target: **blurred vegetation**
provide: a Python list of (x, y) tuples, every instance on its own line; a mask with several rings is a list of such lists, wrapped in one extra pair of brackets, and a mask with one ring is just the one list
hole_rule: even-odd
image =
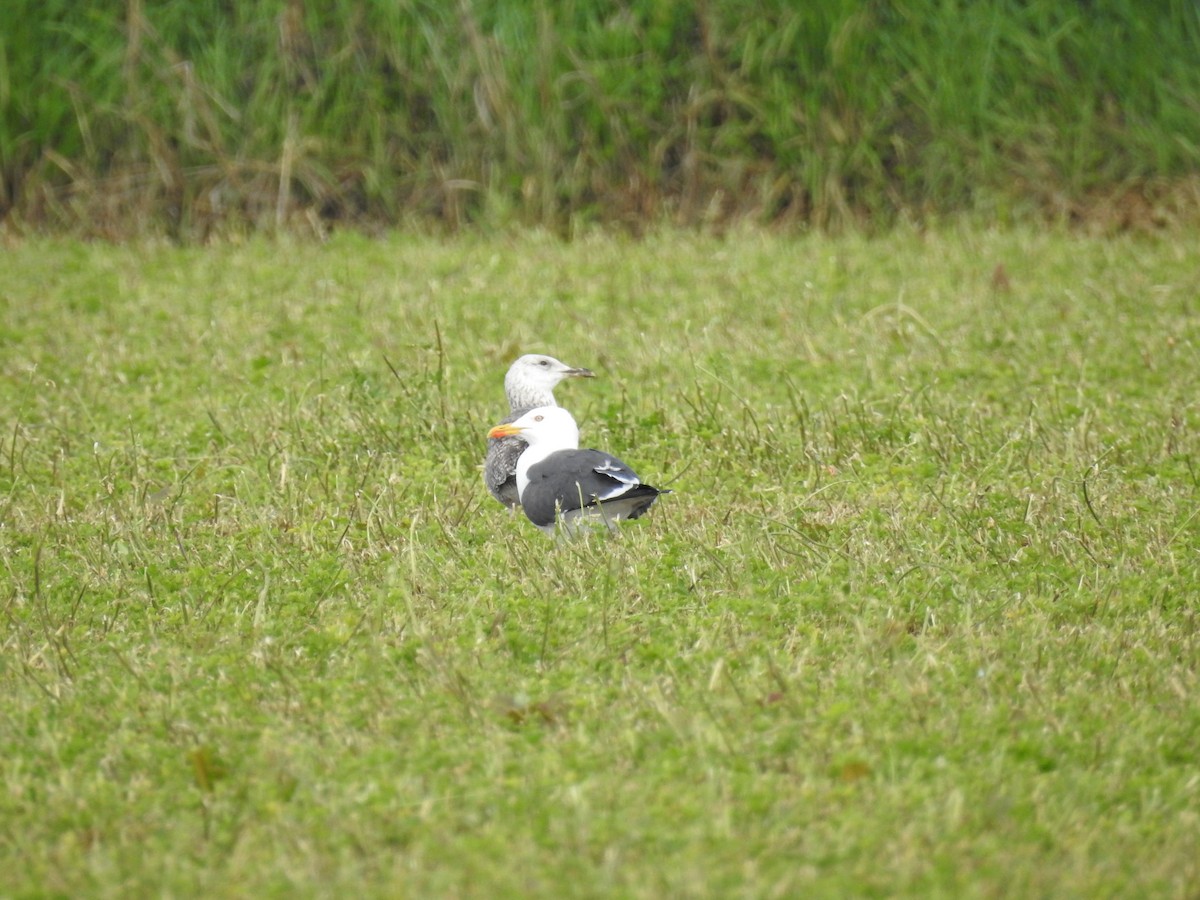
[(83, 3), (72, 0), (7, 0), (0, 56), (0, 215), (9, 230), (62, 230), (113, 237), (153, 230), (192, 240), (228, 228), (327, 229), (335, 224), (536, 225), (566, 233), (594, 222), (636, 230), (658, 222), (714, 228), (739, 220), (820, 227), (891, 222), (967, 212), (1002, 221), (1037, 219), (1098, 223), (1107, 229), (1163, 226), (1200, 210), (1200, 7), (1192, 0), (856, 0), (666, 3), (653, 0), (505, 3), (498, 0), (340, 0), (319, 4), (299, 0)]

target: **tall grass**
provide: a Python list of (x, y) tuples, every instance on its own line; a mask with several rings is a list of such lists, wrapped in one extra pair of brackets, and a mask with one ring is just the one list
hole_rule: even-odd
[(74, 227), (114, 234), (150, 227), (195, 237), (229, 224), (323, 229), (338, 221), (534, 224), (562, 230), (583, 223), (723, 225), (733, 218), (819, 225), (978, 210), (1004, 218), (1085, 216), (1108, 209), (1119, 224), (1155, 224), (1196, 206), (1200, 147), (1200, 14), (1189, 0), (1089, 3), (928, 0), (894, 3), (835, 0), (820, 4), (714, 2), (696, 5), (584, 0), (511, 4), (482, 0), (445, 4), (367, 0), (162, 4), (128, 0), (124, 6), (14, 0), (9, 4), (0, 69), (0, 212), (11, 225)]

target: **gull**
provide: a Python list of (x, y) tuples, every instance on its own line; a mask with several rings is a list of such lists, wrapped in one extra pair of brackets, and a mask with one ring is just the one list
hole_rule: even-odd
[(553, 535), (558, 523), (570, 534), (589, 522), (602, 522), (612, 531), (619, 520), (637, 518), (645, 513), (665, 491), (644, 483), (629, 466), (610, 454), (592, 449), (579, 449), (579, 429), (572, 415), (560, 407), (543, 406), (530, 410), (512, 421), (495, 426), (488, 433), (489, 438), (516, 438), (529, 445), (516, 462), (516, 482), (521, 506), (529, 520), (545, 533)]
[[(505, 389), (511, 413), (503, 422), (511, 423), (531, 409), (539, 407), (556, 407), (553, 389), (566, 378), (591, 378), (595, 376), (590, 369), (569, 366), (550, 356), (534, 354), (520, 356), (511, 366), (505, 376)], [(518, 458), (526, 448), (526, 443), (515, 437), (490, 437), (484, 464), (484, 482), (492, 496), (511, 509), (520, 504), (515, 474)]]

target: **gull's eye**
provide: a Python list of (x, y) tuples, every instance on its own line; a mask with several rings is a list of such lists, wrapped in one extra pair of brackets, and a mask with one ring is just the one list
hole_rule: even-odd
[(543, 421), (544, 417), (543, 415), (538, 415), (534, 417), (534, 421), (539, 422)]
[(538, 365), (542, 366), (543, 367), (548, 367), (549, 365), (549, 361), (545, 359), (541, 359), (543, 360), (539, 360)]

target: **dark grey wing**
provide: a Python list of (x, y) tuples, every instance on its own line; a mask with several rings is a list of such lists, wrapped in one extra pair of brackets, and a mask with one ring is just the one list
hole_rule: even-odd
[(645, 512), (662, 491), (643, 484), (632, 469), (610, 454), (594, 450), (565, 450), (552, 454), (529, 470), (530, 482), (525, 491), (524, 510), (535, 525), (543, 526), (553, 523), (557, 510), (565, 513), (599, 505), (616, 504), (626, 511), (621, 517), (635, 518)]
[[(501, 438), (489, 438), (484, 464), (484, 480), (487, 488), (493, 497), (510, 509), (520, 505), (515, 474), (517, 461), (528, 445), (518, 435)], [(520, 410), (504, 418), (500, 424), (506, 424), (515, 421), (525, 410)]]

